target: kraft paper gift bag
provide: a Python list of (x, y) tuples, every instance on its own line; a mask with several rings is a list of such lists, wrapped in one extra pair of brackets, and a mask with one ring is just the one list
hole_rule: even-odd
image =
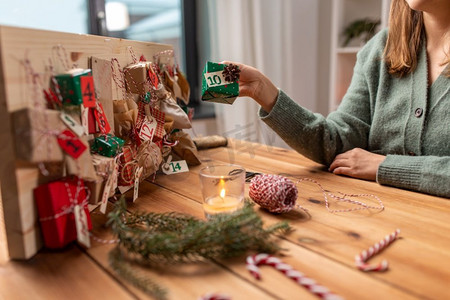
[(189, 84), (184, 75), (179, 69), (178, 66), (176, 70), (177, 76), (177, 82), (181, 90), (181, 94), (182, 96), (181, 100), (187, 105), (189, 104), (190, 94), (190, 88)]
[(129, 139), (130, 133), (133, 129), (136, 123), (138, 112), (138, 107), (136, 103), (130, 99), (125, 100), (114, 100), (113, 103), (114, 117), (115, 135), (120, 138), (125, 140), (125, 141)]
[(201, 164), (201, 162), (198, 156), (197, 148), (189, 135), (185, 132), (181, 131), (176, 132), (171, 134), (169, 140), (173, 142), (178, 141), (177, 145), (172, 147), (172, 152), (182, 159), (186, 161), (189, 166), (193, 166)]
[(191, 123), (188, 116), (181, 108), (171, 96), (171, 94), (161, 85), (159, 89), (155, 91), (160, 103), (160, 110), (164, 112), (167, 115), (173, 118), (173, 129), (188, 129), (192, 127)]
[(171, 76), (167, 70), (164, 73), (164, 86), (166, 87), (167, 91), (171, 93), (173, 99), (179, 99), (185, 103), (187, 105), (186, 100), (188, 103), (188, 99), (184, 99), (182, 91), (178, 83), (178, 79), (177, 75)]

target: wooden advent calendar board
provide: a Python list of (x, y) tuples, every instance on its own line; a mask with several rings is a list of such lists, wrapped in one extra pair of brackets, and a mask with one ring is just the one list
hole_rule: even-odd
[[(50, 75), (65, 72), (68, 67), (89, 68), (94, 70), (94, 81), (100, 80), (95, 75), (102, 74), (102, 85), (110, 88), (102, 89), (101, 94), (97, 96), (101, 103), (102, 99), (116, 100), (121, 99), (123, 91), (117, 86), (111, 76), (111, 59), (116, 58), (122, 67), (133, 62), (133, 55), (143, 55), (150, 60), (156, 54), (173, 48), (169, 45), (159, 44), (80, 34), (74, 34), (0, 26), (0, 123), (2, 128), (0, 132), (0, 155), (1, 159), (0, 170), (1, 196), (0, 205), (3, 209), (9, 257), (13, 259), (27, 259), (34, 255), (42, 246), (42, 242), (33, 195), (33, 189), (43, 181), (36, 164), (27, 163), (16, 159), (11, 114), (23, 108), (31, 107), (38, 101), (46, 101), (40, 85), (49, 86)], [(30, 66), (33, 74), (39, 74), (38, 83), (33, 83), (33, 77), (30, 73)], [(112, 112), (105, 111), (108, 120)]]

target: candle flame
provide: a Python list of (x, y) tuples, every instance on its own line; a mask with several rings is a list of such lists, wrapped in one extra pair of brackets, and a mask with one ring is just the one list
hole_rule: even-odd
[(223, 189), (225, 188), (221, 189), (220, 194), (220, 196), (223, 200), (225, 197), (225, 189)]

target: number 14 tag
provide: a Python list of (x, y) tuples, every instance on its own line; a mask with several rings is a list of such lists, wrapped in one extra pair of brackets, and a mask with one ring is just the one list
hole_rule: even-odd
[(189, 169), (185, 160), (175, 161), (170, 161), (172, 160), (172, 156), (169, 156), (167, 162), (162, 165), (162, 171), (167, 175), (175, 174), (189, 171)]

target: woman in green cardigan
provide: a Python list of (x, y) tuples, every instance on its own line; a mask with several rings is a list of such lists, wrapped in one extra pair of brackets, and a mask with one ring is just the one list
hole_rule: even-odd
[(369, 41), (358, 54), (352, 81), (338, 109), (327, 117), (311, 112), (297, 104), (260, 72), (254, 68), (241, 64), (240, 95), (251, 97), (262, 106), (258, 115), (267, 124), (296, 151), (327, 166), (332, 173), (370, 180), (375, 180), (379, 183), (450, 198), (450, 67), (448, 67), (450, 47), (450, 0), (393, 0), (391, 6), (389, 30), (382, 31)]

